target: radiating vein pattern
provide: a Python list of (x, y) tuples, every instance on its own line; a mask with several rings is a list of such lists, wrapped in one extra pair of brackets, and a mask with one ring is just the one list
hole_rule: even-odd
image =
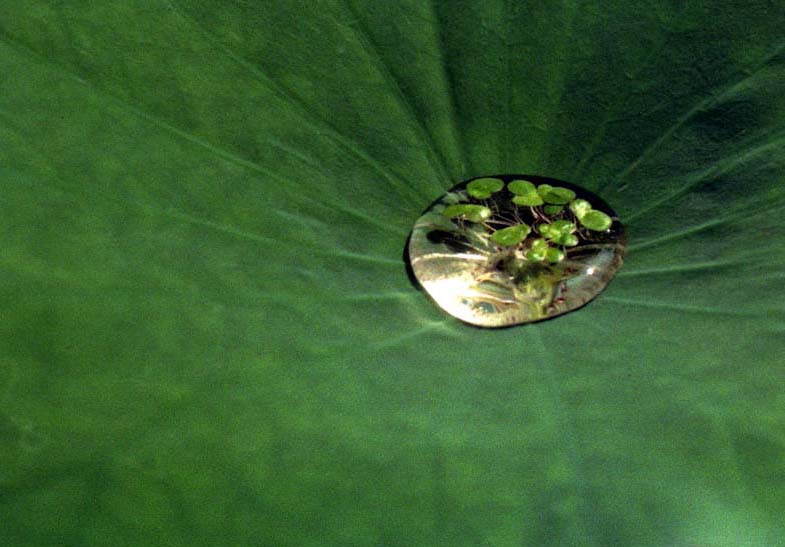
[[(783, 546), (785, 454), (785, 302), (781, 296), (785, 277), (785, 13), (780, 2), (421, 0), (372, 1), (184, 0), (118, 2), (2, 0), (0, 12), (0, 545), (233, 545), (318, 546), (725, 545)], [(624, 224), (628, 243), (624, 268), (603, 293), (576, 313), (512, 329), (475, 329), (445, 315), (411, 284), (403, 255), (410, 229), (427, 207), (457, 183), (489, 173), (527, 173), (570, 181), (601, 196)], [(483, 306), (505, 308), (512, 301), (486, 257), (437, 232), (434, 265), (455, 258), (484, 270)], [(553, 233), (546, 242), (518, 249), (556, 261), (574, 235)], [(496, 237), (514, 246), (526, 242), (522, 227)]]

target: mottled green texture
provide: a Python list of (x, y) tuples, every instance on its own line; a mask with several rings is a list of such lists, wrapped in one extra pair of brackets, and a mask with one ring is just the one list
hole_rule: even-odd
[(585, 227), (591, 230), (600, 231), (606, 230), (611, 226), (612, 222), (611, 218), (606, 214), (600, 211), (595, 210), (591, 210), (586, 212), (579, 217), (580, 223)]
[(581, 199), (576, 199), (571, 202), (569, 206), (575, 215), (580, 219), (583, 215), (592, 210), (592, 206), (587, 200)]
[(543, 204), (543, 199), (536, 192), (524, 194), (516, 195), (512, 198), (513, 203), (517, 205), (526, 206), (537, 206)]
[[(71, 2), (2, 0), (0, 18), (0, 545), (15, 545), (514, 546), (785, 545), (785, 358), (785, 223), (785, 11), (779, 2), (314, 1)], [(473, 329), (446, 316), (410, 285), (401, 257), (408, 231), (423, 209), (457, 181), (491, 173), (540, 173), (580, 184), (604, 197), (626, 223), (630, 242), (627, 263), (605, 293), (585, 309), (551, 321), (496, 331)]]
[(471, 181), (467, 186), (467, 191), (470, 196), (480, 199), (484, 199), (501, 190), (504, 186), (502, 180), (491, 178), (481, 178)]
[(491, 216), (491, 211), (488, 207), (474, 204), (455, 204), (447, 207), (442, 212), (443, 216), (450, 219), (455, 218), (463, 219), (472, 222), (480, 222), (487, 219)]
[(529, 181), (523, 180), (514, 180), (508, 184), (508, 190), (515, 195), (512, 200), (516, 205), (529, 206), (537, 206), (544, 203), (543, 199), (539, 194), (534, 184)]
[(578, 239), (573, 233), (578, 229), (573, 222), (565, 220), (557, 220), (549, 224), (538, 225), (538, 229), (545, 238), (558, 245), (573, 246), (577, 245)]
[(531, 230), (529, 226), (525, 224), (519, 224), (496, 230), (491, 236), (490, 239), (494, 242), (500, 245), (509, 246), (516, 245), (525, 239)]
[(533, 194), (537, 192), (537, 188), (532, 182), (524, 180), (512, 180), (507, 186), (509, 191), (516, 195), (522, 196), (525, 195)]
[(561, 187), (554, 187), (545, 184), (538, 187), (538, 193), (546, 203), (553, 204), (562, 205), (566, 204), (575, 198), (575, 193), (568, 189)]

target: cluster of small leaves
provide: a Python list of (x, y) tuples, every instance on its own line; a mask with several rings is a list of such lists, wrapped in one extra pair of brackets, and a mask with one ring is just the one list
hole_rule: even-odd
[[(534, 208), (540, 208), (534, 218), (544, 219), (533, 228), (541, 237), (527, 240), (532, 228), (523, 222), (497, 229), (488, 226), (493, 232), (490, 237), (491, 241), (502, 247), (520, 247), (527, 259), (533, 261), (557, 263), (565, 258), (564, 248), (577, 246), (579, 242), (577, 223), (563, 218), (553, 220), (549, 217), (560, 215), (568, 208), (582, 227), (594, 231), (605, 231), (612, 225), (612, 220), (607, 214), (593, 208), (589, 202), (583, 199), (576, 199), (575, 192), (567, 188), (545, 184), (536, 185), (526, 180), (514, 180), (507, 184), (507, 188), (513, 195), (512, 200), (515, 205)], [(492, 210), (486, 205), (460, 203), (447, 206), (442, 213), (445, 217), (475, 223), (483, 223), (491, 218)], [(504, 188), (504, 182), (495, 178), (481, 178), (471, 181), (467, 186), (467, 193), (473, 198), (483, 201)]]
[(601, 211), (595, 210), (587, 200), (578, 199), (571, 202), (570, 209), (583, 226), (590, 230), (597, 231), (604, 231), (611, 227), (612, 220), (609, 216)]

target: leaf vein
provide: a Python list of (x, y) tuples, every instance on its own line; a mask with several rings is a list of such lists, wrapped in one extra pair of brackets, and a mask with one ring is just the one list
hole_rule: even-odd
[(350, 25), (362, 46), (393, 93), (393, 95), (401, 106), (412, 127), (417, 131), (421, 140), (427, 148), (429, 161), (434, 169), (442, 178), (447, 185), (451, 180), (444, 156), (436, 145), (432, 135), (425, 126), (421, 119), (416, 113), (413, 105), (409, 97), (404, 91), (400, 83), (382, 56), (376, 43), (371, 34), (365, 27), (359, 14), (349, 1), (347, 6), (357, 25)]
[(614, 182), (619, 184), (633, 171), (646, 161), (684, 125), (688, 121), (696, 114), (717, 103), (724, 97), (738, 89), (749, 80), (755, 77), (773, 59), (785, 49), (785, 43), (782, 43), (772, 50), (769, 54), (765, 55), (761, 62), (750, 70), (742, 72), (742, 77), (733, 81), (715, 94), (710, 94), (679, 117), (661, 136), (644, 148), (640, 155), (616, 176)]
[(341, 133), (331, 124), (313, 115), (307, 105), (286, 90), (260, 69), (226, 46), (199, 22), (179, 9), (173, 0), (165, 0), (171, 6), (171, 10), (192, 26), (213, 46), (219, 50), (234, 62), (248, 70), (257, 80), (278, 97), (294, 107), (300, 119), (311, 126), (325, 131), (330, 138), (350, 153), (368, 165), (376, 172), (387, 180), (392, 186), (413, 203), (419, 203), (423, 196), (412, 190), (412, 185), (384, 166), (377, 160), (363, 151), (357, 142)]

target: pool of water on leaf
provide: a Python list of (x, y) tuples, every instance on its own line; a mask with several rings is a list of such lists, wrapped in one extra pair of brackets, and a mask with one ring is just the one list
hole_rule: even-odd
[[(415, 280), (441, 309), (464, 322), (481, 327), (505, 327), (552, 318), (580, 308), (598, 295), (615, 275), (623, 263), (626, 246), (623, 226), (615, 212), (598, 196), (574, 184), (552, 178), (528, 175), (491, 175), (467, 180), (456, 185), (429, 206), (417, 220), (408, 241), (407, 253), (408, 265)], [(520, 195), (521, 184), (511, 186), (517, 193), (510, 191), (510, 183), (519, 180), (527, 181), (526, 187), (534, 187), (550, 201), (564, 201), (564, 195), (571, 197), (562, 206), (546, 201), (536, 206), (515, 204), (512, 200)], [(511, 226), (522, 228), (515, 233), (529, 231), (525, 238), (513, 244), (493, 233)], [(483, 198), (476, 197), (480, 182), (502, 187)], [(609, 218), (610, 225), (603, 229), (589, 222), (590, 218)], [(596, 212), (587, 216), (581, 206), (584, 201)], [(472, 205), (462, 214), (456, 215), (456, 205)], [(561, 196), (548, 192), (547, 187), (560, 188)], [(554, 235), (555, 227), (565, 228), (563, 235)], [(530, 203), (525, 196), (517, 201)]]

